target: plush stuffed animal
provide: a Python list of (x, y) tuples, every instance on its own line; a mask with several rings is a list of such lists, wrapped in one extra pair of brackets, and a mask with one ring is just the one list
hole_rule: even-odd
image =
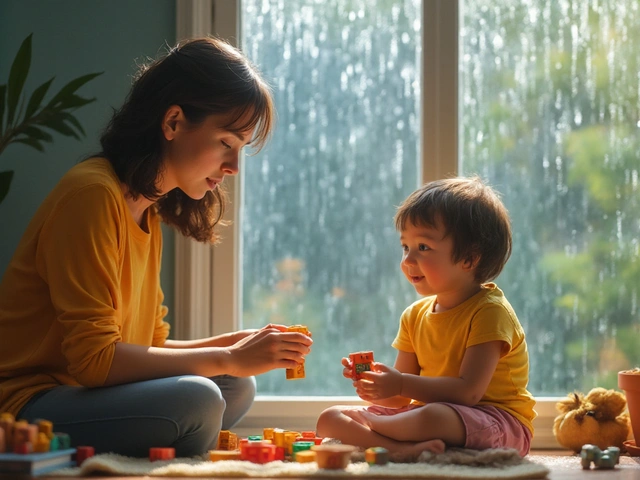
[(588, 444), (595, 445), (603, 450), (610, 446), (614, 446), (623, 449), (623, 443), (628, 437), (630, 432), (629, 417), (626, 411), (626, 399), (623, 393), (598, 387), (593, 389), (585, 396), (581, 393), (575, 392), (556, 404), (556, 409), (560, 414), (555, 418), (553, 432), (559, 444), (572, 450), (577, 453), (581, 451), (583, 445)]

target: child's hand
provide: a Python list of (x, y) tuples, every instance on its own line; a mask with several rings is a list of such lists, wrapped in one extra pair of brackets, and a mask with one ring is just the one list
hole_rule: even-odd
[(396, 369), (374, 361), (372, 364), (373, 371), (365, 371), (360, 374), (362, 379), (355, 382), (356, 392), (360, 398), (366, 401), (375, 401), (401, 395), (402, 389), (402, 373)]
[(343, 371), (343, 375), (344, 377), (349, 379), (353, 379), (352, 374), (352, 365), (350, 359), (348, 358), (343, 357), (341, 361), (342, 364), (344, 368)]

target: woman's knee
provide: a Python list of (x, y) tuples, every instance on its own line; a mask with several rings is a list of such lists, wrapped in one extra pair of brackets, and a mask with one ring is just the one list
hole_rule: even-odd
[(256, 382), (254, 377), (234, 377), (226, 376), (214, 377), (213, 380), (220, 388), (222, 395), (226, 402), (226, 408), (223, 420), (223, 429), (228, 429), (234, 426), (248, 411), (253, 403), (256, 393)]

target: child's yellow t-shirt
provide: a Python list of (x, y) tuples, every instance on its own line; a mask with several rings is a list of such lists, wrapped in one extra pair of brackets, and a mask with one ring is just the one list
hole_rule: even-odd
[(527, 390), (529, 375), (529, 360), (524, 331), (513, 309), (500, 289), (494, 283), (484, 284), (481, 291), (455, 308), (439, 313), (432, 312), (436, 296), (427, 297), (412, 304), (402, 313), (399, 331), (392, 345), (395, 349), (416, 354), (421, 370), (419, 375), (431, 377), (458, 377), (463, 358), (467, 348), (478, 344), (499, 340), (507, 343), (486, 392), (478, 404), (495, 406), (513, 415), (533, 433), (532, 421), (536, 417), (534, 397)]
[(121, 189), (119, 180), (107, 159), (94, 158), (75, 165), (61, 180), (41, 205), (26, 230), (0, 284), (0, 410), (16, 414), (34, 394), (61, 385), (102, 386), (111, 367), (116, 342), (124, 342), (148, 346), (163, 346), (169, 332), (169, 326), (163, 319), (166, 314), (160, 282), (162, 239), (159, 217), (152, 208), (147, 209), (145, 230), (138, 225), (131, 214)]

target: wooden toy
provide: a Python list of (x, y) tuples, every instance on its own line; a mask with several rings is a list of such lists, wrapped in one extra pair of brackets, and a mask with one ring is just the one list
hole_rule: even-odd
[(581, 459), (581, 464), (583, 469), (590, 469), (592, 462), (597, 469), (611, 469), (615, 468), (615, 465), (619, 463), (620, 449), (614, 446), (611, 446), (604, 450), (602, 450), (597, 446), (589, 444), (585, 444), (582, 448), (580, 453)]
[(94, 447), (90, 446), (78, 446), (76, 449), (76, 462), (77, 466), (81, 466), (84, 461), (91, 457), (95, 456), (95, 451)]
[[(306, 374), (305, 371), (304, 362), (299, 364), (294, 368), (286, 368), (286, 379), (288, 380), (305, 378)], [(311, 333), (306, 326), (302, 325), (294, 325), (286, 327), (286, 332), (297, 332), (302, 333), (308, 336), (311, 336)]]
[(316, 453), (316, 461), (320, 469), (344, 469), (349, 465), (352, 453), (356, 450), (356, 446), (341, 444), (322, 444), (320, 445), (315, 445), (310, 449)]
[(389, 454), (388, 450), (382, 447), (372, 447), (365, 450), (365, 461), (370, 465), (386, 465), (389, 461)]
[(153, 462), (153, 461), (164, 460), (170, 460), (175, 458), (175, 448), (171, 447), (153, 447), (149, 449), (149, 460)]
[(372, 363), (374, 360), (374, 356), (372, 351), (363, 351), (359, 352), (350, 353), (349, 356), (351, 362), (352, 368), (352, 379), (358, 380), (362, 378), (361, 373), (365, 371), (371, 371), (372, 367)]
[(241, 460), (241, 452), (237, 450), (231, 450), (233, 451), (225, 450), (209, 450), (209, 459), (213, 462), (225, 460)]

